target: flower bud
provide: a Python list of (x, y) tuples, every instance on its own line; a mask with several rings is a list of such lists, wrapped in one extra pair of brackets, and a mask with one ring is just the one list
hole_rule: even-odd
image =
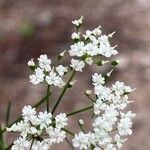
[(85, 60), (86, 63), (90, 65), (92, 65), (93, 61), (92, 57), (87, 57)]
[(80, 39), (80, 33), (76, 33), (74, 32), (71, 36), (71, 37), (73, 40), (78, 39)]
[(86, 90), (85, 94), (88, 95), (89, 95), (93, 92), (90, 90)]
[(84, 123), (84, 122), (81, 118), (79, 121), (80, 126), (81, 125), (85, 124)]
[(57, 59), (59, 61), (63, 58), (66, 51), (67, 50), (63, 51), (64, 52), (60, 53)]
[(120, 60), (113, 60), (111, 63), (112, 66), (117, 66), (119, 64)]
[(64, 57), (64, 55), (66, 51), (65, 49), (62, 53), (59, 54), (61, 55), (59, 56)]
[(110, 76), (113, 71), (113, 69), (105, 75), (107, 75), (107, 77), (111, 77)]
[(32, 67), (35, 66), (34, 59), (32, 57), (32, 59), (28, 61), (28, 66)]
[(72, 87), (74, 85), (77, 80), (74, 80), (69, 83)]
[(112, 37), (116, 32), (115, 31), (113, 32), (107, 36), (110, 38), (112, 38)]

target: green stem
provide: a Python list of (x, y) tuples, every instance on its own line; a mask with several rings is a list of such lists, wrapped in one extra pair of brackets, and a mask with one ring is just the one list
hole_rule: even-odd
[(82, 112), (89, 110), (93, 108), (93, 105), (86, 107), (73, 112), (67, 114), (68, 117), (79, 113)]
[(85, 93), (85, 94), (87, 97), (88, 98), (93, 102), (95, 102), (95, 100), (91, 97)]
[(86, 133), (83, 127), (83, 125), (82, 125), (78, 122), (80, 128), (83, 133)]
[(7, 127), (9, 124), (10, 115), (11, 107), (11, 102), (9, 102), (7, 107), (6, 118), (6, 122), (5, 123)]
[(0, 148), (1, 150), (5, 150), (5, 146), (4, 137), (4, 133), (3, 135), (1, 124), (0, 125)]
[(74, 69), (68, 81), (62, 91), (60, 95), (53, 108), (51, 113), (54, 114), (55, 111), (58, 106), (66, 91), (68, 87), (70, 82), (73, 78), (75, 75), (75, 71)]
[(75, 134), (67, 129), (63, 128), (61, 129), (64, 130), (64, 131), (72, 136), (76, 135)]
[(90, 150), (94, 150), (94, 147), (96, 147), (92, 144), (91, 143)]
[(67, 136), (65, 139), (68, 144), (71, 148), (73, 150), (74, 148), (71, 143), (68, 139)]
[(4, 150), (10, 150), (13, 145), (13, 143), (12, 143)]
[(46, 93), (47, 99), (47, 112), (49, 112), (49, 97), (50, 85), (48, 85), (47, 90), (47, 95)]
[(30, 150), (32, 150), (32, 147), (34, 142), (34, 138), (33, 138), (31, 143)]

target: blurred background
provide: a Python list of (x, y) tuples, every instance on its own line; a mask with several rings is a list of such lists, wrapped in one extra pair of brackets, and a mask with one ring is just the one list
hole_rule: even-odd
[[(31, 72), (27, 66), (27, 61), (31, 58), (35, 58), (44, 53), (48, 54), (49, 57), (53, 59), (61, 52), (66, 49), (68, 50), (71, 43), (70, 35), (74, 30), (71, 21), (83, 15), (85, 19), (84, 20), (83, 30), (96, 28), (100, 24), (103, 28), (104, 33), (112, 33), (115, 29), (116, 33), (112, 42), (118, 45), (118, 49), (119, 53), (118, 58), (122, 59), (122, 62), (112, 75), (110, 83), (117, 80), (122, 80), (137, 90), (130, 95), (130, 100), (135, 101), (129, 107), (137, 114), (133, 128), (134, 133), (124, 145), (122, 149), (125, 150), (150, 150), (150, 96), (149, 91), (150, 93), (150, 0), (111, 0), (107, 1), (101, 0), (39, 0), (0, 0), (0, 121), (4, 121), (7, 105), (10, 100), (12, 103), (11, 117), (13, 121), (21, 112), (22, 106), (29, 104), (33, 104), (43, 96), (45, 92), (45, 87), (41, 86), (35, 86), (30, 83), (28, 76)], [(64, 99), (64, 103), (59, 106), (59, 110), (69, 112), (74, 109), (77, 109), (89, 102), (88, 101), (84, 94), (77, 94), (82, 92), (86, 89), (90, 88), (91, 80), (88, 76), (91, 76), (93, 72), (101, 72), (98, 67), (94, 66), (86, 69), (84, 73), (80, 74), (80, 78), (76, 76), (78, 83), (66, 95)], [(88, 117), (83, 114), (74, 119), (70, 119), (70, 128), (77, 122), (79, 118), (86, 118), (87, 124), (87, 128), (91, 122)], [(69, 150), (69, 147), (66, 143), (61, 146), (59, 144), (57, 147), (51, 149), (63, 150)], [(55, 99), (58, 94), (58, 89), (54, 89), (54, 93), (52, 96), (51, 104), (53, 105)], [(108, 71), (111, 69), (106, 67), (101, 71), (104, 72)], [(67, 56), (64, 61), (67, 62), (69, 58)], [(8, 138), (9, 143), (13, 138)]]

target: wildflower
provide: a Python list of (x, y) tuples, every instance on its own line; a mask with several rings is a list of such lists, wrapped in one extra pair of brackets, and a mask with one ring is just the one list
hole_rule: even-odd
[(34, 59), (32, 57), (32, 59), (28, 61), (28, 66), (32, 66), (31, 67), (35, 66)]
[(43, 69), (47, 70), (45, 71), (50, 71), (51, 70), (50, 63), (51, 65), (51, 60), (49, 59), (48, 58), (46, 54), (42, 55), (40, 55), (39, 59), (38, 57), (39, 62), (39, 66)]
[(38, 84), (44, 81), (44, 73), (42, 69), (38, 68), (36, 69), (35, 70), (35, 74), (29, 76), (30, 80), (30, 82), (32, 82), (34, 84)]
[(56, 125), (57, 128), (65, 128), (63, 127), (67, 125), (68, 118), (67, 118), (65, 113), (61, 113), (55, 117)]
[(61, 77), (65, 74), (64, 73), (68, 71), (66, 66), (65, 68), (63, 65), (60, 65), (56, 67), (56, 70)]
[[(44, 140), (40, 141), (37, 141), (39, 140), (35, 138), (33, 143), (32, 148), (34, 150), (38, 150), (42, 148), (44, 150), (48, 150), (52, 144), (63, 142), (66, 136), (66, 132), (61, 129), (67, 125), (68, 118), (67, 118), (65, 113), (61, 113), (54, 118), (53, 121), (55, 121), (56, 127), (53, 127), (52, 124), (52, 114), (47, 112), (48, 111), (43, 112), (39, 112), (39, 114), (37, 114), (35, 108), (32, 108), (29, 104), (28, 106), (24, 106), (24, 107), (22, 110), (23, 120), (22, 120), (19, 122), (14, 124), (9, 128), (7, 128), (7, 131), (11, 132), (12, 131), (16, 132), (20, 132), (20, 136), (15, 142), (14, 140), (14, 144), (12, 147), (13, 150), (28, 149), (30, 148), (32, 141), (33, 140), (28, 138), (31, 134), (32, 136), (33, 137), (40, 137)], [(46, 130), (46, 135), (45, 133)], [(43, 135), (44, 132), (44, 137)]]
[(80, 39), (80, 33), (74, 33), (76, 32), (72, 33), (71, 37), (73, 40), (78, 39)]
[(83, 16), (81, 16), (81, 18), (77, 20), (72, 21), (73, 24), (78, 27), (82, 24)]
[(84, 124), (84, 121), (81, 119), (79, 119), (79, 124), (82, 125)]
[(84, 134), (83, 132), (79, 132), (79, 133), (75, 135), (74, 139), (72, 140), (73, 144), (73, 146), (80, 149), (80, 150), (84, 149), (88, 149), (90, 145), (89, 138), (88, 134)]
[(86, 51), (85, 46), (83, 42), (79, 42), (77, 43), (73, 44), (75, 45), (71, 45), (71, 50), (69, 50), (70, 57), (71, 56), (76, 56), (80, 57), (84, 55), (85, 53), (86, 55)]
[(85, 66), (85, 63), (82, 61), (77, 60), (73, 59), (71, 61), (71, 65), (70, 65), (75, 71), (79, 71), (82, 72), (82, 70)]

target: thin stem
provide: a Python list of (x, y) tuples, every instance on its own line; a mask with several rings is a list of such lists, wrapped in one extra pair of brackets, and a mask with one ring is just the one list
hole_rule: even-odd
[(90, 150), (94, 150), (94, 146), (95, 147), (92, 143), (90, 146)]
[(68, 144), (71, 148), (73, 150), (74, 148), (71, 143), (68, 139), (67, 136), (65, 139)]
[(32, 147), (34, 142), (34, 138), (33, 138), (31, 143), (30, 150), (32, 150)]
[(64, 131), (72, 136), (76, 135), (75, 134), (67, 129), (63, 128), (61, 129), (64, 130)]
[(83, 127), (83, 125), (82, 125), (78, 122), (80, 128), (83, 133), (86, 133)]
[(4, 150), (10, 150), (13, 145), (13, 143), (12, 143)]
[(108, 132), (109, 133), (113, 132), (119, 129), (116, 128)]
[(6, 118), (6, 123), (5, 121), (6, 126), (8, 126), (10, 117), (11, 106), (11, 102), (9, 102), (7, 107)]
[[(34, 108), (38, 108), (47, 98), (47, 96), (48, 96), (52, 93), (50, 93), (44, 97), (38, 102), (34, 105), (33, 106)], [(18, 122), (21, 121), (22, 117), (20, 117), (22, 116), (18, 117), (15, 121), (8, 125), (10, 126), (7, 127), (11, 127), (13, 124)], [(1, 131), (4, 132), (6, 131), (6, 128), (5, 128)]]
[(48, 85), (47, 90), (47, 95), (46, 93), (47, 99), (47, 112), (49, 112), (49, 97), (50, 85)]
[(93, 108), (93, 105), (86, 107), (73, 112), (67, 114), (68, 117), (82, 112), (89, 110)]
[(91, 97), (89, 95), (85, 94), (92, 102), (95, 102), (95, 100)]
[(75, 75), (75, 71), (74, 69), (68, 81), (62, 91), (60, 95), (53, 108), (51, 113), (54, 114), (55, 111), (58, 106), (66, 91), (71, 80), (72, 80)]
[(0, 125), (0, 148), (1, 150), (5, 150), (5, 146), (4, 137), (4, 133), (3, 135), (1, 124)]
[(104, 148), (97, 144), (96, 143), (97, 146), (103, 150), (104, 150)]

